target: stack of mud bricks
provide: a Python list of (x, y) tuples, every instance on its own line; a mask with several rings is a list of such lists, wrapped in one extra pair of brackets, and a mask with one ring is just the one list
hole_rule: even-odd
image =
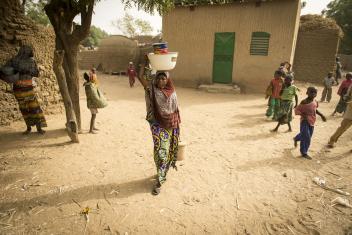
[(295, 55), (293, 69), (295, 73), (295, 79), (315, 83), (321, 83), (326, 76), (329, 71), (333, 72), (335, 69), (335, 61), (337, 49), (339, 41), (339, 37), (337, 33), (333, 31), (324, 30), (306, 31), (299, 31)]
[[(63, 111), (62, 100), (52, 66), (55, 37), (53, 30), (48, 27), (43, 27), (36, 25), (30, 20), (21, 16), (17, 13), (13, 11), (13, 15), (0, 16), (0, 66), (4, 65), (9, 59), (16, 55), (16, 48), (23, 43), (28, 44), (33, 46), (36, 60), (40, 71), (40, 77), (35, 79), (37, 84), (36, 90), (41, 106), (46, 114), (58, 113)], [(14, 121), (22, 119), (17, 103), (12, 92), (12, 86), (0, 80), (0, 125), (7, 125)]]

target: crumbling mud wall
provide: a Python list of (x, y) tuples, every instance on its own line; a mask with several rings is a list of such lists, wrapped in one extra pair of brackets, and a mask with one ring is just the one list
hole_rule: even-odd
[(319, 15), (306, 15), (301, 17), (301, 19), (293, 67), (295, 74), (295, 79), (302, 81), (307, 81), (320, 84), (329, 71), (333, 72), (335, 68), (335, 60), (337, 53), (340, 38), (342, 34), (341, 30), (334, 20), (325, 18)]
[[(35, 57), (40, 71), (40, 77), (35, 79), (37, 83), (36, 92), (38, 96), (41, 106), (46, 114), (58, 113), (63, 111), (62, 100), (52, 66), (55, 37), (53, 30), (49, 27), (44, 27), (36, 25), (29, 19), (24, 16), (16, 0), (4, 0), (0, 6), (0, 65), (2, 66), (9, 59), (16, 55), (16, 48), (23, 44), (33, 45)], [(14, 121), (22, 119), (17, 102), (12, 93), (12, 86), (0, 80), (0, 125), (7, 125)]]

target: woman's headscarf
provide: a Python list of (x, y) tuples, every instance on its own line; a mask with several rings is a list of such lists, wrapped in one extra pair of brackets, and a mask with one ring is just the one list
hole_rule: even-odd
[(19, 57), (24, 59), (26, 58), (30, 58), (34, 56), (33, 50), (31, 46), (27, 45), (22, 45), (24, 46), (21, 46), (19, 51), (16, 57)]
[(166, 97), (170, 97), (175, 90), (175, 88), (173, 84), (171, 79), (169, 77), (169, 72), (165, 71), (158, 71), (156, 74), (156, 83), (158, 83), (159, 76), (162, 75), (166, 76), (168, 80), (167, 79), (167, 83), (165, 87), (160, 89)]
[[(156, 119), (161, 126), (165, 128), (177, 128), (181, 122), (177, 103), (177, 97), (175, 92), (175, 88), (170, 78), (169, 77), (169, 73), (165, 71), (158, 71), (156, 74), (156, 83), (157, 85), (159, 75), (164, 74), (168, 79), (166, 86), (163, 88), (158, 88), (153, 85), (152, 91), (153, 109), (154, 115)], [(159, 89), (166, 96), (164, 97), (156, 96), (156, 92), (155, 89)], [(173, 110), (168, 109), (171, 107), (177, 107)]]
[(21, 74), (29, 74), (36, 77), (39, 75), (39, 71), (36, 63), (33, 57), (34, 57), (33, 49), (31, 46), (27, 45), (22, 45), (19, 50), (17, 54), (10, 62), (10, 66), (12, 67)]

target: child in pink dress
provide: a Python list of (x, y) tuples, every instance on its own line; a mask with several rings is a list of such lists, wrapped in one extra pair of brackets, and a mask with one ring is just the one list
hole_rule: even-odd
[(314, 87), (308, 87), (307, 92), (308, 97), (301, 102), (299, 106), (297, 106), (295, 110), (295, 114), (301, 116), (300, 132), (294, 139), (294, 144), (297, 148), (297, 142), (300, 142), (300, 151), (303, 158), (312, 159), (308, 154), (308, 150), (310, 146), (311, 140), (314, 130), (314, 126), (316, 119), (316, 114), (318, 114), (322, 119), (325, 123), (326, 119), (325, 116), (317, 110), (318, 106), (318, 102), (314, 100), (317, 95), (317, 89)]
[(130, 87), (133, 87), (135, 82), (135, 77), (137, 77), (137, 74), (135, 68), (133, 64), (133, 62), (129, 62), (129, 65), (127, 70), (127, 74), (129, 78)]

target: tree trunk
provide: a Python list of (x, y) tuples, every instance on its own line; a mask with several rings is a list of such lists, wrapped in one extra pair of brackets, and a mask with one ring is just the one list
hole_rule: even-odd
[[(79, 97), (79, 87), (78, 64), (77, 58), (79, 49), (79, 43), (89, 34), (94, 4), (95, 0), (76, 1), (78, 0), (51, 0), (44, 8), (47, 15), (54, 29), (56, 37), (56, 50), (61, 50), (65, 51), (63, 63), (63, 66), (66, 77), (66, 81), (68, 90), (75, 114), (77, 123), (78, 130), (81, 131), (81, 121)], [(80, 14), (81, 16), (81, 25), (73, 24), (73, 19)]]
[[(65, 51), (64, 64), (63, 69), (64, 67), (65, 74), (68, 79), (67, 85), (73, 106), (74, 111), (76, 116), (77, 124), (79, 131), (81, 131), (81, 118), (80, 111), (79, 90), (79, 83), (78, 64), (77, 59), (78, 49), (78, 45), (77, 45), (72, 42), (66, 42), (67, 46)], [(65, 40), (67, 39), (62, 39)]]
[(78, 135), (78, 128), (77, 128), (75, 112), (73, 110), (73, 106), (70, 95), (68, 91), (67, 84), (64, 72), (62, 66), (64, 58), (64, 51), (60, 51), (56, 50), (54, 54), (53, 67), (59, 87), (64, 103), (66, 114), (66, 129), (70, 138), (71, 138), (72, 142), (78, 143), (79, 142)]

